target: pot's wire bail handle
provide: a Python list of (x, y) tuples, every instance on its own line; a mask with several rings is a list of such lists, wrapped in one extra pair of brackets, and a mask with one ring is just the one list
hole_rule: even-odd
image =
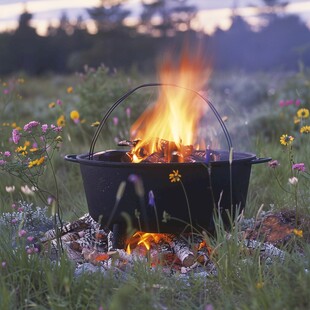
[(160, 87), (165, 86), (174, 87), (186, 90), (195, 94), (207, 103), (217, 119), (225, 135), (228, 146), (229, 151), (232, 150), (232, 141), (226, 126), (220, 115), (212, 103), (197, 91), (181, 86), (173, 84), (157, 83), (150, 83), (148, 84), (143, 84), (131, 90), (126, 93), (115, 102), (108, 110), (102, 119), (92, 139), (89, 152), (89, 160), (93, 159), (94, 151), (97, 140), (101, 131), (107, 120), (113, 111), (127, 98), (133, 93), (139, 89), (147, 87)]

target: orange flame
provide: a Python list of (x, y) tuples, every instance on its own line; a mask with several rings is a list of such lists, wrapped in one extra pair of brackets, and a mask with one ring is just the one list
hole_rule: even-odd
[(159, 152), (163, 151), (163, 140), (169, 143), (165, 147), (167, 162), (170, 162), (172, 152), (177, 152), (181, 162), (185, 151), (184, 146), (194, 146), (199, 149), (198, 133), (199, 123), (202, 115), (205, 111), (206, 105), (204, 101), (188, 89), (198, 91), (203, 89), (211, 73), (210, 67), (205, 68), (202, 54), (199, 50), (194, 57), (190, 54), (187, 47), (183, 52), (180, 60), (178, 64), (174, 64), (171, 56), (166, 59), (161, 66), (159, 76), (160, 82), (164, 84), (172, 84), (180, 86), (181, 88), (169, 86), (161, 86), (157, 102), (151, 107), (147, 109), (131, 127), (131, 140), (141, 139), (131, 151), (133, 162), (140, 162), (148, 156), (155, 152)]
[(150, 250), (151, 244), (152, 243), (158, 243), (162, 240), (168, 241), (169, 237), (169, 235), (160, 233), (146, 233), (139, 231), (138, 230), (127, 242), (126, 252), (131, 255), (132, 247), (136, 247), (138, 245), (142, 245), (147, 249), (145, 250)]

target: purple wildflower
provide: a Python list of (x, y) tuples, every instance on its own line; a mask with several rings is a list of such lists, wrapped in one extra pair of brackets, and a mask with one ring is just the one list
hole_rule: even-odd
[(25, 236), (27, 232), (26, 231), (22, 229), (22, 231), (21, 229), (18, 233), (18, 236), (21, 237)]
[(281, 164), (277, 161), (279, 160), (273, 160), (268, 163), (269, 167), (274, 169), (275, 168), (279, 166)]
[(4, 261), (1, 262), (1, 267), (4, 268), (7, 266), (7, 263)]
[(61, 100), (59, 99), (57, 99), (56, 102), (57, 105), (61, 106), (63, 104)]
[(148, 204), (153, 207), (155, 206), (155, 199), (153, 191), (151, 191), (153, 190), (149, 191), (148, 195), (149, 201), (148, 199)]
[(43, 133), (46, 133), (47, 129), (48, 129), (48, 125), (47, 124), (43, 124), (41, 127)]
[(31, 132), (31, 129), (38, 126), (40, 123), (36, 121), (32, 121), (30, 122), (24, 126), (24, 131), (29, 132)]
[(306, 170), (305, 164), (303, 163), (297, 163), (292, 165), (292, 169), (295, 170), (303, 172)]
[(8, 157), (12, 155), (11, 154), (9, 151), (5, 151), (4, 154), (4, 156)]
[(27, 241), (32, 242), (34, 239), (34, 237), (32, 236), (28, 236), (27, 239)]
[(1, 159), (0, 162), (0, 166), (3, 165), (5, 165), (6, 161)]
[(299, 106), (301, 104), (301, 100), (299, 99), (298, 98), (295, 102), (295, 106)]
[(11, 222), (13, 224), (15, 224), (19, 221), (15, 218), (13, 218)]
[(18, 130), (17, 129), (13, 129), (12, 132), (12, 139), (15, 144), (18, 144), (19, 141), (21, 136)]
[(3, 92), (4, 96), (5, 95), (9, 94), (9, 89), (4, 89)]
[(52, 124), (51, 127), (53, 131), (57, 132), (61, 132), (62, 128), (63, 127), (57, 126), (56, 126)]

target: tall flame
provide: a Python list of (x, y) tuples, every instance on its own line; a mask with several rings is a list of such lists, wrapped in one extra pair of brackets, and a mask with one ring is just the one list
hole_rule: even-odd
[[(159, 77), (160, 83), (177, 85), (181, 87), (165, 86), (161, 86), (158, 98), (155, 104), (146, 110), (131, 127), (131, 139), (134, 140), (140, 139), (131, 152), (134, 162), (139, 162), (152, 153), (162, 151), (162, 145), (163, 141), (169, 141), (171, 151), (176, 151), (182, 156), (182, 146), (197, 145), (198, 130), (201, 117), (205, 110), (206, 106), (203, 100), (194, 93), (188, 90), (189, 89), (198, 91), (203, 89), (210, 75), (211, 69), (205, 67), (202, 53), (198, 51), (193, 57), (186, 48), (182, 53), (179, 61), (177, 64), (172, 60), (172, 56), (165, 58), (160, 68)], [(171, 153), (166, 155), (170, 157)]]

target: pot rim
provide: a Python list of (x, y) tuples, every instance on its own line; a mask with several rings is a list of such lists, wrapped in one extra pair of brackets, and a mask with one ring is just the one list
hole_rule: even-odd
[[(108, 161), (98, 160), (94, 159), (95, 156), (98, 155), (113, 151), (122, 152), (126, 152), (122, 150), (106, 150), (104, 151), (95, 152), (93, 159), (91, 159), (89, 157), (89, 153), (85, 153), (77, 155), (66, 155), (65, 158), (66, 160), (79, 163), (83, 165), (102, 167), (127, 167), (136, 168), (140, 167), (151, 168), (165, 167), (174, 169), (178, 169), (182, 167), (197, 167), (198, 165), (207, 166), (207, 165), (214, 166), (222, 166), (229, 165), (229, 160), (221, 160), (213, 161), (208, 164), (203, 162), (185, 163), (150, 163), (142, 162), (138, 163), (126, 162)], [(259, 163), (266, 162), (271, 160), (271, 158), (257, 158), (255, 154), (247, 152), (235, 152), (232, 154), (236, 155), (243, 156), (242, 158), (233, 158), (232, 164), (239, 164), (243, 163), (248, 164), (254, 164)], [(226, 150), (215, 150), (218, 152), (225, 152), (227, 155), (228, 151)]]

